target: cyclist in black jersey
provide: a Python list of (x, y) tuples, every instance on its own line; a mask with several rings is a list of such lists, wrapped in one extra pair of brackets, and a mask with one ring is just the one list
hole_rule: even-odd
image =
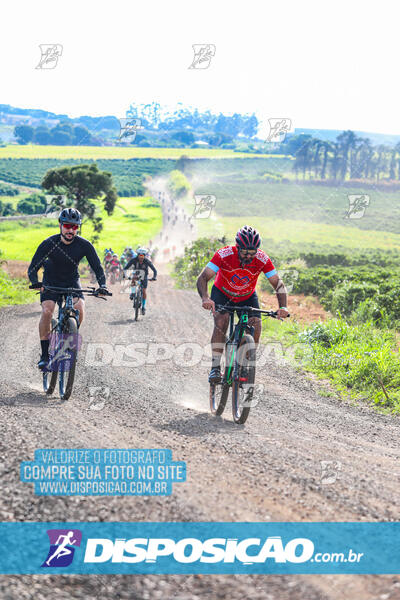
[[(28, 276), (33, 286), (41, 289), (40, 300), (42, 307), (42, 313), (39, 325), (39, 331), (41, 346), (41, 357), (38, 365), (40, 369), (46, 368), (49, 358), (49, 336), (51, 328), (51, 321), (56, 303), (59, 297), (58, 293), (45, 290), (38, 281), (38, 270), (43, 266), (43, 284), (54, 287), (62, 287), (81, 288), (78, 269), (79, 262), (86, 257), (91, 268), (94, 272), (99, 286), (98, 291), (100, 295), (102, 291), (107, 291), (105, 277), (102, 265), (94, 247), (89, 241), (77, 235), (78, 230), (81, 223), (81, 215), (79, 211), (73, 208), (65, 208), (60, 212), (59, 219), (60, 233), (49, 237), (38, 246), (28, 269)], [(74, 295), (74, 306), (79, 312), (79, 326), (82, 322), (84, 311), (83, 293), (77, 292)]]
[[(144, 271), (144, 277), (142, 283), (143, 290), (142, 309), (142, 313), (144, 316), (146, 309), (145, 307), (147, 296), (148, 272), (149, 268), (153, 271), (153, 277), (151, 280), (155, 281), (157, 277), (157, 271), (150, 259), (147, 256), (148, 253), (146, 249), (142, 248), (138, 248), (136, 251), (137, 255), (133, 258), (125, 265), (124, 270), (125, 271), (130, 268)], [(130, 299), (134, 299), (133, 298), (131, 293)]]

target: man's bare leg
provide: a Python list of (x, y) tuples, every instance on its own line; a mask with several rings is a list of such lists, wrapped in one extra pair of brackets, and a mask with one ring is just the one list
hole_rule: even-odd
[(220, 366), (221, 358), (226, 340), (226, 332), (228, 327), (229, 321), (229, 313), (222, 314), (217, 312), (214, 316), (214, 328), (211, 340), (212, 354), (212, 368)]

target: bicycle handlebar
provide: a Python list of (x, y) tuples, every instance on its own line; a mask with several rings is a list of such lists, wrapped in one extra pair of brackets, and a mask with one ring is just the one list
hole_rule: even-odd
[[(273, 318), (278, 318), (277, 315), (277, 311), (268, 311), (261, 309), (255, 308), (251, 306), (238, 306), (237, 308), (227, 307), (223, 306), (225, 305), (220, 305), (216, 304), (215, 306), (215, 310), (222, 309), (225, 311), (233, 313), (238, 310), (245, 310), (254, 312), (258, 312), (264, 314)], [(290, 314), (288, 314), (288, 317), (290, 317)]]
[[(77, 288), (48, 286), (42, 283), (41, 282), (40, 286), (47, 290), (52, 291), (68, 294), (72, 294), (74, 292), (80, 292), (97, 297), (99, 297), (99, 293), (97, 291), (95, 287), (81, 288)], [(112, 293), (107, 290), (105, 294), (100, 294), (103, 295), (112, 296)], [(34, 285), (30, 285), (28, 289), (39, 289)]]

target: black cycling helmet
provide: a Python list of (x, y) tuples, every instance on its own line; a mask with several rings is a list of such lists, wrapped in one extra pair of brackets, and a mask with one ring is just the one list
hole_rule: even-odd
[(261, 243), (261, 238), (257, 230), (250, 226), (245, 225), (237, 232), (235, 240), (236, 244), (239, 249), (258, 249)]
[(82, 221), (81, 214), (77, 209), (73, 208), (66, 208), (62, 209), (59, 215), (58, 221), (61, 223), (70, 223), (74, 224), (81, 225)]

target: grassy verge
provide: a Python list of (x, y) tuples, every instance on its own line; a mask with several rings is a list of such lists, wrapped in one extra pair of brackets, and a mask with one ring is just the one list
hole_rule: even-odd
[(26, 280), (20, 279), (11, 279), (0, 267), (0, 307), (17, 304), (24, 304), (34, 302), (36, 297), (34, 291), (27, 289), (27, 284)]
[[(160, 209), (150, 197), (137, 197), (119, 199), (113, 215), (109, 217), (102, 211), (104, 228), (100, 235), (99, 242), (95, 245), (99, 251), (108, 246), (112, 246), (115, 251), (121, 252), (126, 245), (134, 246), (147, 243), (149, 239), (153, 239), (162, 226), (162, 217)], [(33, 221), (18, 221), (0, 222), (0, 247), (3, 251), (5, 259), (27, 260), (31, 259), (38, 245), (46, 238), (59, 232), (56, 220), (48, 219), (40, 219)], [(90, 224), (84, 224), (82, 230), (82, 236), (90, 239), (94, 231)]]
[(376, 329), (371, 321), (350, 326), (344, 319), (338, 318), (316, 324), (303, 330), (297, 323), (269, 322), (263, 333), (263, 343), (280, 342), (280, 354), (302, 369), (315, 374), (319, 378), (331, 381), (335, 389), (345, 397), (358, 401), (365, 401), (377, 408), (383, 413), (400, 414), (400, 356), (397, 348), (396, 333), (391, 330)]

